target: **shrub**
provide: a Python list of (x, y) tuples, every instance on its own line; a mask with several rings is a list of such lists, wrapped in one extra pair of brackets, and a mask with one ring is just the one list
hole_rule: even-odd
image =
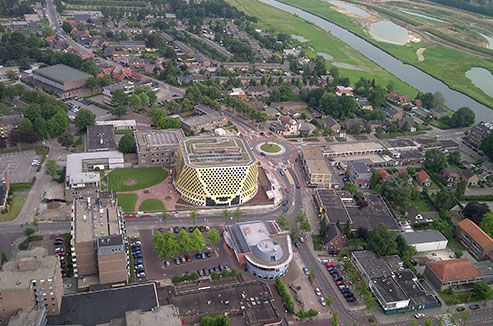
[(174, 276), (172, 279), (172, 283), (175, 284), (187, 281), (193, 281), (198, 280), (199, 276), (196, 272), (190, 272), (192, 273), (187, 273), (179, 275)]
[(275, 286), (282, 299), (284, 305), (288, 313), (293, 314), (294, 312), (294, 304), (293, 300), (290, 295), (287, 288), (282, 280), (279, 276), (276, 276), (275, 281)]

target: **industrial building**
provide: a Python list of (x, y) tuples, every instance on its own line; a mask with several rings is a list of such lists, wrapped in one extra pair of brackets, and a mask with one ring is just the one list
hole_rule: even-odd
[(401, 234), (406, 241), (408, 245), (413, 246), (417, 252), (424, 252), (438, 250), (443, 250), (447, 248), (448, 240), (437, 230), (424, 230), (426, 231), (410, 232), (406, 232)]
[(176, 161), (176, 153), (180, 142), (184, 137), (183, 129), (169, 129), (165, 130), (141, 131), (135, 132), (135, 141), (137, 149), (138, 163), (140, 167), (170, 167), (174, 165)]
[(46, 249), (41, 247), (36, 247), (27, 251), (19, 251), (14, 259), (5, 263), (0, 272), (0, 325), (6, 325), (9, 319), (23, 309), (29, 310), (33, 308), (40, 309), (40, 321), (46, 320), (46, 315), (59, 315), (63, 293), (63, 282), (61, 273), (60, 264), (58, 256), (52, 254), (48, 254)]
[(307, 180), (308, 186), (316, 187), (321, 188), (331, 188), (332, 180), (332, 172), (325, 157), (322, 155), (322, 151), (320, 147), (302, 147), (300, 154), (300, 159), (302, 164), (302, 168)]
[(380, 304), (385, 314), (392, 314), (425, 309), (434, 308), (440, 305), (440, 302), (429, 286), (422, 281), (418, 280), (417, 276), (410, 270), (403, 267), (403, 263), (398, 256), (378, 257), (373, 251), (354, 251), (351, 255), (351, 260), (361, 273), (364, 279)]
[(66, 173), (65, 182), (65, 198), (69, 201), (75, 198), (87, 196), (92, 197), (96, 197), (99, 190), (100, 178), (100, 170), (120, 168), (124, 168), (124, 160), (122, 152), (112, 151), (106, 151), (104, 152), (96, 152), (76, 153), (67, 155)]
[(115, 134), (113, 126), (109, 125), (92, 125), (87, 127), (86, 138), (86, 151), (88, 152), (109, 151), (113, 151), (117, 150), (117, 146), (115, 138)]
[(38, 69), (33, 72), (32, 78), (36, 85), (45, 90), (53, 92), (60, 96), (68, 96), (78, 94), (85, 86), (85, 82), (92, 76), (86, 73), (63, 64), (58, 64), (56, 65)]
[(174, 184), (182, 199), (194, 205), (207, 206), (227, 206), (243, 204), (255, 196), (258, 189), (258, 164), (248, 145), (240, 137), (194, 137), (185, 139), (180, 143), (174, 177)]
[(255, 276), (266, 279), (272, 279), (278, 276), (282, 276), (287, 273), (291, 261), (293, 257), (293, 251), (289, 231), (283, 231), (275, 221), (255, 221), (236, 224), (227, 226), (223, 235), (227, 244), (233, 251), (240, 265), (245, 267), (249, 272)]
[(100, 284), (117, 283), (126, 283), (128, 279), (127, 256), (124, 222), (116, 200), (111, 193), (105, 193), (101, 192), (97, 198), (90, 198), (74, 199), (72, 207), (72, 219), (71, 223), (72, 245), (72, 258), (74, 262), (74, 275), (80, 278), (97, 274)]

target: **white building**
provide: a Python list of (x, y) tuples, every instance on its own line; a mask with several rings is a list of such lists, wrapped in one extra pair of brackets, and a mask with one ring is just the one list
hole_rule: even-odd
[(402, 233), (403, 238), (405, 239), (408, 245), (415, 247), (417, 252), (424, 252), (438, 250), (443, 250), (447, 248), (448, 240), (437, 230), (425, 230), (427, 231), (412, 232)]
[(136, 120), (132, 119), (128, 119), (130, 120), (118, 120), (100, 121), (96, 121), (95, 125), (111, 125), (113, 126), (115, 130), (135, 130), (136, 128)]

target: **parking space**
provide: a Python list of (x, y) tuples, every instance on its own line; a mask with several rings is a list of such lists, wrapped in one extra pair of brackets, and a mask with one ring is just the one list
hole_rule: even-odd
[(348, 279), (341, 265), (339, 265), (337, 261), (333, 260), (327, 260), (322, 262), (323, 263), (327, 272), (332, 279), (332, 281), (342, 296), (350, 305), (358, 305), (358, 299), (362, 302), (361, 298), (358, 298), (356, 296), (355, 290), (351, 283)]
[[(0, 173), (7, 172), (10, 178), (10, 183), (30, 183), (35, 175), (37, 171), (38, 165), (41, 164), (40, 157), (37, 157), (34, 150), (25, 151), (0, 154)], [(35, 159), (38, 159), (37, 164)]]
[(147, 279), (152, 280), (158, 280), (166, 278), (171, 278), (177, 275), (192, 272), (198, 272), (205, 268), (209, 274), (214, 267), (223, 266), (227, 265), (234, 268), (233, 262), (229, 258), (224, 249), (222, 240), (214, 247), (204, 249), (201, 253), (205, 253), (200, 258), (194, 253), (187, 257), (184, 255), (179, 255), (182, 259), (179, 260), (179, 264), (173, 259), (162, 259), (153, 252), (153, 236), (154, 232), (162, 232), (156, 229), (154, 230), (140, 230), (139, 232), (142, 245), (142, 250)]
[(129, 255), (131, 256), (131, 261), (132, 263), (130, 267), (133, 271), (138, 281), (146, 281), (147, 277), (144, 265), (144, 260), (142, 252), (142, 244), (140, 240), (134, 239), (130, 242), (130, 251)]

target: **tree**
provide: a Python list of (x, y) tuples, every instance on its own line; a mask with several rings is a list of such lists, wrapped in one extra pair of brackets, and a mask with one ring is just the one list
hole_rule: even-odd
[(475, 119), (475, 115), (473, 111), (469, 108), (467, 107), (462, 107), (453, 114), (450, 120), (451, 127), (457, 128), (468, 127), (472, 125), (474, 123)]
[(162, 220), (165, 225), (167, 221), (167, 220), (169, 217), (169, 215), (167, 211), (166, 207), (164, 207), (161, 215), (161, 220)]
[(179, 246), (183, 252), (188, 253), (192, 252), (194, 248), (193, 242), (191, 238), (189, 233), (184, 229), (181, 229), (177, 237), (177, 241), (179, 245)]
[(226, 208), (225, 208), (222, 213), (222, 214), (225, 219), (230, 218), (231, 214), (229, 210)]
[(156, 254), (162, 257), (168, 257), (168, 258), (176, 256), (182, 249), (173, 233), (165, 232), (167, 233), (155, 232), (153, 240), (153, 246), (154, 244), (153, 250)]
[(72, 27), (70, 23), (66, 21), (64, 21), (62, 25), (62, 28), (66, 33), (70, 33), (72, 31)]
[(371, 231), (369, 233), (368, 245), (371, 250), (375, 251), (378, 255), (383, 256), (392, 255), (398, 253), (398, 248), (396, 240), (396, 236), (394, 232), (390, 230), (387, 225), (380, 223)]
[(463, 251), (461, 250), (456, 250), (455, 249), (454, 254), (456, 258), (461, 258), (463, 255)]
[(192, 251), (200, 251), (204, 248), (205, 244), (205, 238), (201, 231), (197, 228), (196, 227), (190, 236), (191, 241)]
[(283, 211), (278, 218), (277, 221), (282, 230), (287, 230), (289, 229), (289, 225), (287, 219), (286, 220), (286, 215)]
[(239, 206), (234, 210), (233, 215), (233, 216), (238, 222), (242, 214), (242, 211), (240, 207)]
[(427, 92), (429, 93), (422, 93), (418, 95), (418, 98), (422, 100), (423, 106), (424, 108), (429, 109), (434, 108), (436, 105), (437, 104), (435, 96), (431, 93)]
[(98, 86), (98, 82), (96, 77), (91, 77), (87, 79), (85, 83), (85, 87), (91, 90), (93, 90), (97, 88)]
[(195, 223), (198, 216), (198, 212), (196, 208), (192, 208), (190, 215), (190, 218), (191, 216), (193, 222)]
[(6, 77), (10, 80), (16, 80), (18, 76), (19, 75), (15, 72), (17, 71), (12, 70), (8, 70), (6, 73)]
[(425, 160), (424, 164), (425, 168), (432, 172), (438, 172), (443, 168), (447, 166), (447, 159), (445, 155), (442, 150), (436, 149), (431, 149), (426, 152), (425, 156)]
[(493, 162), (493, 133), (490, 133), (487, 137), (483, 139), (480, 147), (484, 154)]
[(481, 203), (474, 201), (473, 202), (469, 202), (464, 208), (462, 213), (465, 217), (470, 219), (474, 222), (479, 225), (481, 222), (483, 218), (486, 213), (490, 212), (488, 205), (485, 203)]
[(460, 164), (460, 158), (461, 160), (460, 153), (458, 151), (454, 151), (454, 152), (449, 153), (447, 160), (449, 164), (458, 165)]
[(125, 154), (132, 153), (136, 153), (136, 145), (135, 140), (133, 134), (129, 133), (126, 133), (120, 140), (118, 145), (118, 149), (123, 153)]
[(230, 321), (228, 316), (223, 315), (219, 315), (214, 317), (210, 316), (207, 316), (203, 317), (200, 321), (200, 326), (230, 326)]
[(24, 235), (27, 237), (29, 237), (35, 233), (35, 230), (31, 228), (28, 228), (24, 230)]
[(54, 160), (48, 160), (45, 164), (45, 170), (46, 174), (50, 175), (53, 179), (57, 179), (60, 171), (60, 168)]
[(211, 228), (208, 233), (208, 238), (212, 245), (214, 246), (221, 240), (221, 236), (219, 230), (218, 232), (217, 228)]
[(181, 128), (181, 122), (178, 118), (174, 118), (166, 117), (163, 111), (159, 109), (154, 110), (153, 119), (153, 123), (157, 128), (162, 129)]
[(65, 132), (69, 124), (69, 121), (66, 113), (64, 112), (57, 112), (56, 114), (51, 117), (48, 121), (48, 127), (50, 131), (50, 135), (53, 137), (57, 137), (61, 135), (61, 134)]
[(129, 101), (129, 96), (121, 89), (117, 89), (112, 92), (112, 97), (111, 104), (114, 106), (127, 106)]
[(77, 114), (74, 120), (74, 124), (78, 126), (79, 129), (84, 131), (88, 128), (87, 127), (94, 124), (96, 120), (96, 115), (91, 111), (87, 109), (83, 108)]
[(64, 132), (63, 134), (58, 137), (58, 141), (60, 144), (61, 145), (67, 148), (71, 147), (73, 145), (74, 141), (74, 136), (68, 132)]
[(493, 298), (493, 291), (488, 284), (487, 284), (483, 282), (477, 282), (479, 283), (475, 283), (473, 291), (474, 297), (478, 300), (488, 300), (492, 298)]
[(493, 214), (492, 212), (489, 212), (485, 213), (479, 225), (481, 229), (491, 237), (493, 237)]
[(142, 99), (139, 95), (135, 94), (134, 94), (130, 96), (129, 100), (129, 104), (133, 109), (137, 109), (142, 107), (143, 105)]
[(127, 108), (125, 106), (121, 105), (118, 106), (113, 108), (112, 107), (111, 112), (112, 114), (118, 117), (121, 117), (127, 114)]

